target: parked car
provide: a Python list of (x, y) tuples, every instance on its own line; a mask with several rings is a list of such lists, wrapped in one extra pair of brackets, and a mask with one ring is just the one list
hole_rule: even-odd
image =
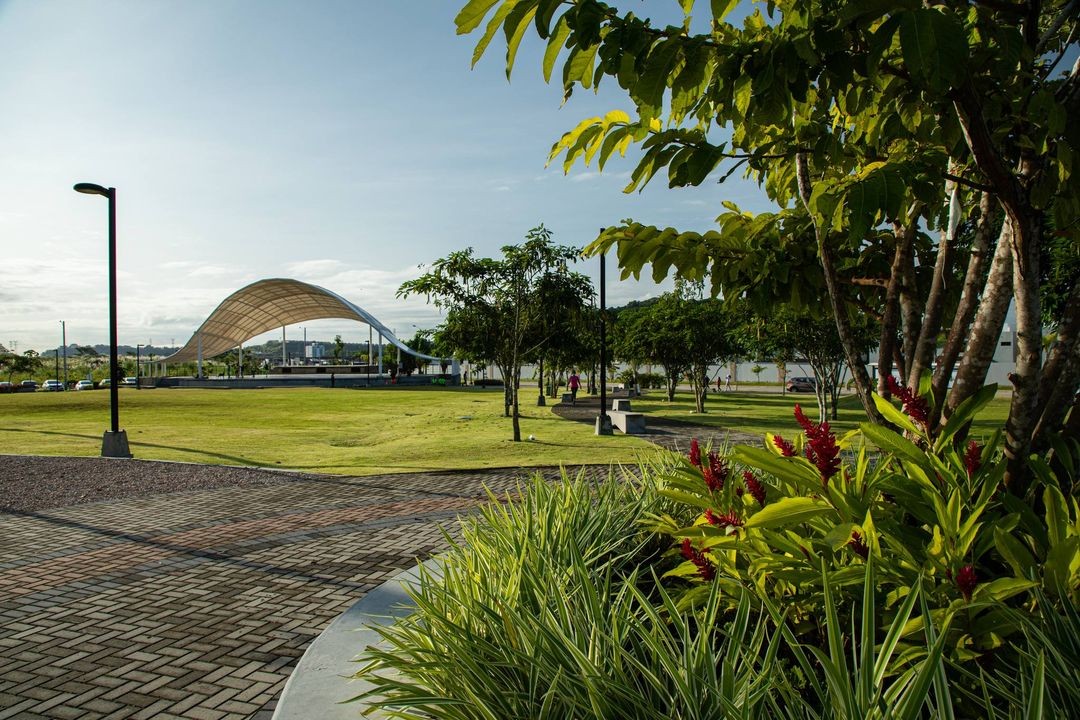
[(49, 379), (43, 382), (41, 389), (44, 391), (64, 391), (64, 386), (62, 382), (58, 380), (54, 379)]
[(24, 380), (20, 383), (20, 388), (23, 390), (35, 391), (39, 387), (37, 382), (33, 380), (28, 379)]
[(12, 383), (8, 381), (0, 381), (0, 393), (7, 393), (14, 392), (14, 387)]
[(135, 377), (125, 377), (121, 379), (119, 384), (122, 386), (133, 386), (137, 385), (137, 381)]
[(107, 388), (111, 386), (111, 382), (110, 378), (105, 378), (98, 382), (98, 388)]
[(94, 383), (89, 380), (79, 380), (75, 386), (75, 390), (79, 391), (84, 390), (90, 390), (94, 389)]
[(787, 382), (786, 387), (787, 391), (792, 392), (815, 392), (816, 388), (816, 379), (811, 377), (793, 377)]

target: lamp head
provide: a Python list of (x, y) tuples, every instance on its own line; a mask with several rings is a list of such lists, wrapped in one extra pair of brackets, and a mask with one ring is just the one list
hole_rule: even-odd
[(91, 183), (78, 183), (73, 186), (75, 191), (86, 194), (93, 194), (107, 197), (111, 197), (111, 190), (99, 185)]

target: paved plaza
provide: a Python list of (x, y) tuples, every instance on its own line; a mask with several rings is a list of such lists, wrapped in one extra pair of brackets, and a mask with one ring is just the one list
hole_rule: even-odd
[[(384, 475), (365, 478), (279, 474), (262, 486), (188, 490), (76, 504), (58, 508), (0, 511), (0, 718), (190, 718), (199, 720), (269, 718), (286, 679), (310, 642), (338, 615), (388, 578), (447, 547), (445, 533), (457, 538), (457, 518), (486, 502), (485, 486), (498, 493), (513, 489), (531, 470), (519, 469)], [(687, 447), (690, 435), (707, 436), (705, 428), (654, 428), (649, 438), (660, 445)], [(566, 409), (567, 420), (590, 421), (598, 408)], [(555, 478), (559, 471), (546, 468), (545, 475)]]
[(455, 517), (485, 501), (484, 485), (498, 492), (513, 487), (525, 470), (391, 475), (365, 478), (305, 477), (267, 487), (191, 491), (0, 515), (0, 718), (269, 718), (283, 684), (307, 645), (333, 619), (373, 587), (447, 546), (440, 527), (455, 535)]

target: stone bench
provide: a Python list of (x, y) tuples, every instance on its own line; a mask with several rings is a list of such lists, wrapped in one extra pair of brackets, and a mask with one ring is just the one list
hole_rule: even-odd
[(562, 393), (561, 398), (561, 402), (565, 404), (569, 404), (575, 401), (572, 393)]
[(608, 415), (611, 419), (613, 427), (619, 429), (625, 434), (642, 434), (646, 432), (645, 414), (637, 412), (609, 411)]
[(644, 413), (631, 411), (631, 403), (629, 399), (613, 399), (612, 404), (612, 409), (608, 412), (613, 428), (617, 428), (625, 434), (642, 434), (646, 432), (646, 422)]

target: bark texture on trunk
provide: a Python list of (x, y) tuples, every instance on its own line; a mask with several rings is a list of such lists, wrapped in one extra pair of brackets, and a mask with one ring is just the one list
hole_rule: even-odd
[(901, 306), (903, 314), (903, 361), (900, 377), (905, 379), (910, 375), (918, 340), (922, 330), (923, 304), (918, 292), (913, 263), (904, 268), (905, 277), (901, 293)]
[(973, 321), (964, 355), (957, 370), (956, 379), (946, 401), (944, 414), (946, 418), (959, 404), (979, 390), (983, 385), (997, 346), (1012, 294), (1013, 259), (1011, 251), (1012, 231), (1008, 221), (1002, 228), (981, 301)]
[(1080, 284), (1073, 286), (1063, 317), (1058, 325), (1056, 341), (1050, 350), (1042, 372), (1037, 411), (1039, 415), (1032, 442), (1034, 450), (1043, 450), (1049, 445), (1049, 435), (1061, 428), (1080, 382)]
[(1016, 360), (1014, 373), (1010, 377), (1013, 387), (1013, 396), (1005, 429), (1004, 449), (1008, 459), (1005, 483), (1014, 487), (1030, 474), (1027, 459), (1038, 417), (1039, 379), (1042, 368), (1042, 323), (1039, 290), (1039, 250), (1042, 222), (1041, 214), (1032, 210), (1026, 222), (1015, 222), (1009, 217), (1010, 224), (1014, 225), (1013, 258), (1014, 263), (1013, 284), (1014, 303), (1017, 329), (1015, 342)]
[(953, 270), (953, 252), (956, 228), (961, 214), (958, 187), (950, 182), (950, 215), (947, 227), (941, 231), (931, 286), (925, 303), (921, 329), (914, 349), (909, 358), (910, 369), (907, 378), (908, 387), (917, 388), (923, 372), (930, 369), (933, 364), (938, 335), (940, 331), (946, 296), (946, 283)]
[(903, 268), (910, 263), (911, 243), (912, 236), (897, 225), (894, 229), (894, 254), (890, 269), (890, 276), (887, 286), (879, 340), (877, 389), (880, 395), (887, 396), (886, 378), (891, 373), (894, 366), (894, 352), (896, 347), (900, 318), (900, 301), (903, 279)]
[(993, 204), (989, 193), (983, 193), (979, 201), (979, 218), (975, 227), (975, 237), (971, 245), (971, 255), (968, 259), (967, 272), (964, 276), (964, 288), (947, 338), (934, 372), (933, 388), (934, 402), (930, 412), (930, 428), (936, 428), (941, 415), (953, 370), (959, 357), (979, 303), (983, 288), (986, 284), (986, 269), (990, 262), (990, 242), (992, 237), (995, 217)]

